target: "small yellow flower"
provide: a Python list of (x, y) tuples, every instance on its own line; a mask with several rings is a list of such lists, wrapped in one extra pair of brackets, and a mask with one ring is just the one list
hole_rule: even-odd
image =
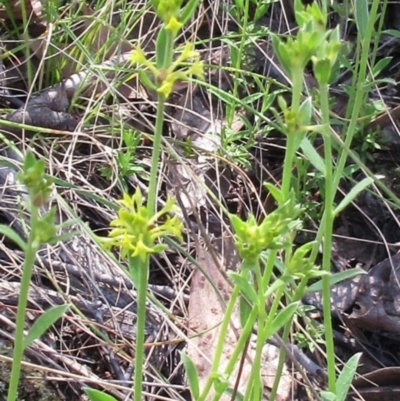
[(191, 58), (197, 58), (199, 57), (199, 53), (197, 51), (193, 50), (193, 45), (191, 42), (187, 42), (189, 43), (186, 43), (184, 49), (179, 58), (180, 59), (183, 61), (187, 60)]
[(158, 92), (162, 94), (167, 98), (171, 94), (173, 87), (174, 83), (174, 79), (170, 79), (172, 74), (170, 74), (170, 76), (165, 79), (157, 89), (157, 93)]
[(136, 244), (135, 248), (132, 254), (130, 255), (133, 257), (139, 256), (143, 262), (146, 258), (148, 254), (155, 253), (155, 252), (154, 248), (151, 248), (146, 245), (142, 240), (139, 240)]
[(168, 196), (164, 206), (161, 210), (154, 214), (154, 216), (150, 219), (149, 223), (151, 224), (155, 224), (158, 220), (161, 217), (166, 214), (174, 211), (179, 209), (176, 207), (174, 199), (169, 196)]
[[(163, 237), (172, 236), (182, 239), (182, 233), (183, 225), (176, 215), (171, 218), (168, 214), (175, 209), (174, 199), (168, 198), (164, 207), (152, 216), (148, 216), (148, 211), (145, 205), (143, 205), (143, 198), (139, 187), (133, 196), (124, 194), (122, 199), (118, 202), (121, 207), (118, 211), (118, 217), (110, 223), (110, 227), (113, 227), (108, 238), (103, 241), (104, 245), (108, 248), (117, 247), (121, 248), (121, 256), (124, 257), (129, 254), (133, 257), (138, 256), (144, 261), (149, 254), (159, 253), (165, 249), (165, 245), (155, 243)], [(165, 218), (165, 222), (162, 224), (158, 222), (160, 218)]]
[(141, 48), (139, 44), (134, 51), (132, 53), (131, 57), (131, 61), (132, 63), (145, 64), (147, 63), (147, 60), (142, 49)]
[(188, 41), (180, 54), (177, 58), (172, 65), (170, 69), (171, 72), (175, 71), (183, 62), (187, 62), (191, 59), (195, 59), (197, 61), (199, 58), (199, 54), (197, 51), (193, 50), (193, 44), (189, 42)]
[(194, 62), (192, 66), (189, 68), (188, 73), (198, 77), (199, 79), (204, 80), (204, 64), (203, 62), (198, 60), (199, 61)]
[(139, 68), (139, 75), (141, 79), (146, 86), (152, 86), (152, 82), (151, 81), (147, 76), (144, 69), (148, 69), (154, 76), (156, 75), (158, 71), (154, 64), (155, 63), (153, 63), (147, 59), (143, 51), (140, 46), (141, 45), (137, 45), (136, 49), (132, 52), (131, 57), (131, 61), (133, 64), (137, 64), (137, 65), (142, 68)]
[(177, 34), (182, 27), (182, 23), (179, 22), (175, 16), (172, 16), (169, 20), (165, 27), (165, 29), (169, 30), (175, 35)]

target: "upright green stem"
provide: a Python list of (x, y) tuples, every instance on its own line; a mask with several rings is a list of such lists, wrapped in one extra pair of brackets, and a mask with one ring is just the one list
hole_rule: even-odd
[(138, 273), (137, 304), (136, 340), (135, 361), (134, 384), (134, 401), (142, 401), (143, 364), (144, 356), (144, 337), (146, 317), (146, 303), (147, 287), (149, 263), (149, 256), (147, 256), (144, 262), (139, 258), (141, 257), (130, 258), (129, 262), (130, 266), (130, 270)]
[[(158, 92), (158, 100), (156, 117), (156, 121), (153, 144), (153, 148), (151, 164), (148, 199), (147, 207), (149, 216), (153, 215), (156, 209), (157, 186), (158, 170), (158, 166), (163, 130), (166, 98), (164, 94)], [(166, 44), (164, 49), (164, 65), (158, 67), (165, 70), (169, 68), (172, 62), (174, 46), (174, 36), (168, 29), (166, 32)]]
[[(370, 51), (370, 44), (378, 9), (380, 3), (379, 0), (374, 0), (370, 10), (370, 15), (365, 36), (362, 40), (362, 45), (361, 58), (359, 64), (357, 59), (356, 62), (359, 67), (356, 71), (354, 77), (357, 84), (353, 84), (355, 96), (350, 98), (349, 105), (351, 104), (351, 119), (345, 135), (345, 140), (335, 169), (332, 186), (334, 192), (333, 196), (335, 196), (339, 183), (343, 176), (343, 170), (348, 157), (348, 149), (350, 149), (353, 137), (357, 127), (359, 114), (365, 98), (365, 91), (364, 86), (366, 78), (367, 68)], [(318, 253), (318, 251), (323, 234), (326, 229), (325, 224), (325, 214), (324, 212), (317, 235), (315, 245), (310, 256), (310, 260), (315, 260)]]
[[(333, 181), (332, 147), (330, 129), (329, 100), (328, 84), (320, 84), (320, 91), (324, 146), (325, 170), (325, 222), (325, 227), (323, 247), (323, 255), (322, 268), (327, 272), (331, 273), (331, 260), (332, 238), (334, 216), (333, 213), (333, 205), (335, 193), (334, 185), (332, 185)], [(329, 389), (332, 393), (335, 393), (336, 382), (335, 369), (335, 359), (331, 313), (330, 289), (329, 276), (327, 275), (322, 277), (323, 291), (323, 306), (327, 360), (328, 379)]]
[[(291, 125), (287, 129), (286, 136), (287, 140), (286, 143), (286, 147), (282, 180), (282, 192), (285, 199), (288, 197), (290, 190), (292, 175), (292, 171), (293, 161), (295, 156), (297, 139), (295, 136), (297, 134)], [(295, 119), (297, 118), (300, 105), (300, 101), (302, 89), (303, 72), (301, 70), (294, 72), (292, 79), (292, 101), (291, 108), (290, 112)]]
[(342, 173), (348, 156), (346, 149), (349, 149), (357, 126), (359, 114), (366, 94), (364, 84), (365, 84), (371, 40), (378, 9), (380, 2), (379, 0), (374, 0), (370, 10), (370, 16), (369, 18), (365, 36), (362, 41), (362, 48), (360, 66), (359, 70), (356, 72), (357, 80), (356, 88), (357, 88), (355, 99), (352, 108), (351, 120), (346, 133), (343, 151), (340, 155), (334, 178), (334, 188), (337, 189), (339, 182), (342, 177)]
[[(380, 40), (383, 28), (385, 21), (386, 21), (388, 0), (383, 0), (381, 3), (381, 7), (379, 21), (378, 25), (374, 39), (374, 45), (373, 49), (371, 53), (371, 66), (375, 66), (376, 59), (379, 52), (378, 50), (381, 44)], [(374, 77), (371, 78), (374, 79)]]
[[(253, 380), (254, 386), (248, 385), (244, 399), (246, 400), (250, 400), (250, 394), (254, 394), (252, 399), (261, 399), (262, 390), (260, 387), (261, 382), (259, 379), (263, 348), (267, 340), (270, 336), (270, 327), (276, 315), (284, 290), (285, 287), (283, 283), (277, 290), (274, 299), (267, 316), (265, 308), (265, 300), (262, 308), (259, 312), (260, 314), (258, 321), (258, 328), (256, 350), (249, 380)], [(268, 398), (272, 401), (274, 398)]]
[[(146, 314), (146, 300), (150, 259), (148, 255), (144, 262), (138, 258), (130, 259), (130, 264), (131, 272), (138, 271), (138, 280), (137, 317), (136, 352), (135, 359), (134, 386), (134, 401), (142, 401), (142, 390), (144, 350), (144, 338)], [(166, 97), (159, 92), (157, 109), (155, 130), (154, 134), (149, 187), (147, 207), (149, 217), (155, 214), (156, 208), (158, 170), (158, 168), (162, 137), (162, 133), (164, 122), (164, 116)], [(167, 69), (171, 63), (173, 50), (173, 38), (171, 33), (167, 31), (167, 44), (165, 49), (165, 68)]]
[[(247, 28), (249, 17), (249, 0), (245, 0), (243, 8), (243, 17), (237, 19), (243, 21), (243, 23), (240, 29), (241, 33), (241, 40), (236, 65), (232, 66), (235, 68), (235, 75), (233, 81), (233, 98), (236, 99), (238, 98), (237, 94), (239, 85), (240, 84), (239, 75), (241, 67), (246, 40), (246, 36)], [(232, 106), (230, 110), (231, 111), (227, 117), (228, 124), (232, 123), (234, 114), (235, 112), (236, 102), (233, 102)]]
[[(239, 288), (236, 284), (233, 290), (224, 315), (224, 319), (222, 323), (214, 356), (212, 365), (210, 371), (212, 373), (217, 372), (222, 354), (224, 349), (225, 342), (228, 331), (229, 324), (236, 304), (237, 299), (239, 295)], [(215, 379), (216, 378), (209, 374), (208, 379), (200, 396), (198, 401), (202, 401), (205, 400), (210, 390)]]
[(303, 70), (300, 68), (294, 71), (292, 79), (292, 97), (291, 110), (294, 115), (297, 115), (298, 111), (300, 107), (301, 96), (303, 84)]
[(174, 38), (173, 34), (169, 31), (167, 31), (166, 34), (167, 35), (166, 39), (166, 43), (164, 51), (165, 51), (164, 56), (164, 65), (161, 67), (167, 70), (171, 65), (173, 60), (174, 46)]
[(293, 133), (288, 133), (287, 137), (285, 154), (284, 163), (283, 175), (282, 180), (282, 193), (285, 200), (288, 197), (290, 190), (292, 178), (292, 173), (293, 161), (296, 150), (295, 144), (295, 138), (293, 138)]
[(166, 100), (164, 95), (160, 94), (158, 96), (158, 101), (156, 119), (155, 131), (154, 135), (150, 177), (149, 186), (148, 200), (147, 207), (149, 216), (152, 216), (154, 214), (156, 207), (157, 183), (158, 173), (158, 164), (159, 160), (162, 137), (162, 132), (164, 121), (165, 102)]
[(38, 219), (38, 208), (32, 205), (31, 216), (31, 231), (29, 235), (27, 246), (24, 257), (25, 257), (23, 268), (20, 291), (19, 295), (14, 344), (13, 360), (10, 383), (8, 393), (7, 401), (13, 401), (17, 400), (17, 396), (19, 377), (20, 377), (21, 365), (24, 349), (24, 331), (25, 319), (29, 290), (34, 262), (39, 246), (36, 236), (36, 230)]
[[(215, 354), (210, 372), (214, 373), (218, 371), (219, 364), (226, 339), (228, 327), (239, 295), (239, 288), (236, 284), (234, 288), (225, 313), (223, 322), (221, 326), (221, 330), (218, 337), (218, 341)], [(259, 309), (256, 304), (251, 311), (233, 352), (227, 364), (224, 374), (225, 378), (229, 378), (236, 364), (241, 353), (245, 347), (246, 342), (251, 334), (254, 324), (259, 314)], [(211, 373), (200, 396), (197, 401), (204, 401), (211, 388), (215, 378)], [(248, 266), (244, 261), (241, 267), (242, 276), (246, 276), (247, 272), (250, 269), (254, 271), (258, 268), (252, 265)], [(269, 268), (267, 269), (270, 273), (273, 267), (276, 255), (276, 251), (271, 251), (271, 255), (272, 259), (268, 259)], [(213, 398), (213, 401), (218, 400), (220, 395), (216, 393)], [(261, 287), (258, 291), (262, 291)]]
[[(286, 358), (286, 350), (281, 346), (279, 355), (279, 359), (274, 382), (269, 398), (271, 401), (275, 400), (282, 375), (284, 365)], [(297, 301), (303, 297), (308, 282), (308, 278), (304, 278), (296, 288), (293, 297), (287, 301), (287, 303)], [(285, 344), (288, 341), (289, 333), (292, 326), (292, 318), (285, 325), (284, 330), (282, 336), (282, 340)]]
[[(270, 393), (269, 400), (274, 401), (276, 398), (278, 390), (282, 375), (284, 365), (286, 358), (286, 350), (282, 347), (281, 347), (279, 352), (279, 356), (278, 365), (276, 370), (274, 383)], [(290, 319), (290, 321), (286, 323), (284, 327), (284, 331), (282, 337), (282, 341), (286, 344), (291, 327), (292, 323), (292, 319)]]
[[(137, 308), (137, 323), (136, 346), (134, 384), (135, 391), (134, 396), (134, 401), (142, 401), (142, 390), (144, 350), (144, 338), (146, 314), (146, 300), (150, 259), (148, 255), (143, 263), (138, 257), (130, 260), (131, 271), (138, 269), (138, 273), (139, 281), (137, 291), (138, 291)], [(159, 92), (153, 146), (147, 207), (149, 217), (155, 214), (156, 208), (158, 170), (158, 168), (162, 137), (162, 133), (164, 122), (164, 116), (166, 97)], [(173, 41), (171, 32), (167, 32), (167, 45), (165, 49), (166, 55), (165, 60), (168, 65), (172, 61)], [(132, 262), (135, 266), (131, 266)]]
[(244, 399), (250, 399), (250, 395), (252, 394), (254, 399), (261, 399), (261, 392), (262, 394), (261, 385), (262, 383), (260, 373), (262, 353), (263, 346), (265, 345), (264, 339), (262, 335), (263, 328), (267, 319), (267, 314), (265, 305), (266, 301), (265, 292), (263, 287), (261, 287), (262, 279), (260, 264), (259, 261), (256, 267), (254, 265), (254, 271), (257, 279), (258, 295), (258, 322), (256, 350), (248, 383)]
[[(229, 378), (232, 373), (234, 368), (238, 362), (240, 355), (246, 347), (246, 343), (252, 333), (253, 328), (256, 320), (258, 316), (258, 306), (254, 306), (248, 318), (244, 327), (234, 350), (229, 360), (224, 373), (224, 378)], [(216, 394), (212, 400), (215, 401), (219, 400), (220, 394)], [(203, 401), (205, 398), (200, 397), (197, 401)]]
[(278, 251), (276, 250), (269, 250), (268, 252), (268, 256), (262, 279), (261, 287), (264, 292), (267, 290), (270, 284), (273, 270), (277, 257)]
[(33, 67), (31, 59), (31, 51), (30, 40), (28, 30), (29, 23), (28, 20), (29, 16), (27, 14), (26, 4), (25, 0), (21, 0), (21, 6), (22, 26), (24, 27), (22, 35), (25, 42), (24, 49), (26, 64), (26, 69), (28, 81), (29, 89), (32, 85), (33, 81)]

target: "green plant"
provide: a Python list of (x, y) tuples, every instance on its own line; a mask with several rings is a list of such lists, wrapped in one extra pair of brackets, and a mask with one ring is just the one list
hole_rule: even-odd
[[(257, 321), (257, 340), (255, 356), (249, 381), (245, 393), (241, 395), (244, 400), (259, 400), (262, 395), (262, 381), (259, 375), (263, 343), (272, 335), (283, 327), (283, 341), (287, 341), (292, 319), (298, 307), (298, 301), (307, 291), (307, 284), (310, 278), (321, 276), (322, 282), (329, 388), (330, 393), (341, 397), (343, 374), (336, 379), (330, 306), (330, 289), (331, 282), (330, 261), (334, 217), (361, 191), (372, 182), (370, 178), (356, 185), (338, 206), (334, 207), (334, 197), (337, 189), (332, 158), (333, 147), (330, 130), (329, 96), (328, 88), (340, 49), (339, 30), (326, 30), (327, 18), (326, 4), (321, 8), (315, 3), (305, 8), (300, 1), (295, 1), (295, 14), (299, 29), (296, 36), (283, 40), (276, 35), (271, 34), (275, 53), (292, 83), (292, 98), (289, 106), (283, 97), (277, 98), (280, 111), (275, 112), (278, 127), (287, 137), (281, 189), (267, 183), (267, 188), (279, 207), (267, 216), (259, 225), (251, 215), (245, 223), (236, 216), (230, 216), (238, 251), (243, 260), (240, 273), (230, 275), (235, 285), (228, 303), (209, 377), (204, 388), (200, 392), (194, 366), (185, 358), (186, 371), (190, 372), (189, 382), (196, 401), (204, 401), (214, 386), (213, 400), (218, 400), (224, 392), (229, 391), (229, 379), (241, 353), (245, 350), (253, 326)], [(323, 269), (319, 270), (314, 264), (313, 252), (321, 240), (305, 244), (294, 251), (293, 246), (294, 237), (301, 224), (298, 218), (300, 211), (299, 203), (293, 188), (293, 170), (296, 154), (300, 147), (316, 171), (323, 175), (325, 182), (323, 194), (325, 203), (320, 234), (324, 239)], [(219, 366), (223, 345), (231, 315), (238, 302), (243, 329), (226, 368), (221, 372)], [(311, 60), (319, 87), (321, 119), (317, 124), (312, 124), (312, 105), (310, 97), (302, 100), (304, 70)], [(324, 158), (320, 156), (312, 146), (308, 137), (309, 133), (322, 135), (324, 143)], [(282, 348), (274, 386), (269, 399), (275, 399), (284, 361), (284, 351)], [(273, 280), (273, 267), (280, 267), (280, 276)], [(244, 2), (244, 26), (246, 26), (248, 2)], [(272, 305), (266, 310), (267, 299), (273, 294)], [(280, 309), (279, 303), (286, 296), (286, 307)], [(278, 263), (278, 250), (282, 257), (282, 263)], [(238, 52), (239, 57), (243, 48), (241, 45)]]
[(364, 162), (368, 161), (373, 162), (375, 161), (373, 154), (375, 152), (386, 149), (385, 143), (386, 145), (390, 140), (384, 137), (378, 130), (369, 130), (366, 132), (362, 130), (358, 130), (355, 134), (354, 139), (354, 152), (358, 152), (360, 159)]
[[(321, 130), (324, 141), (324, 164), (315, 153), (309, 156), (316, 168), (324, 172), (326, 181), (325, 192), (325, 208), (317, 235), (317, 240), (311, 254), (311, 260), (315, 260), (320, 245), (323, 237), (323, 267), (326, 272), (330, 272), (330, 260), (333, 223), (335, 217), (364, 189), (374, 181), (370, 176), (356, 185), (337, 207), (333, 207), (334, 198), (337, 191), (339, 182), (343, 176), (344, 167), (348, 157), (348, 152), (356, 131), (358, 118), (368, 90), (365, 80), (366, 76), (369, 46), (376, 19), (379, 2), (374, 0), (369, 11), (367, 1), (361, 1), (356, 3), (357, 8), (355, 14), (357, 26), (360, 34), (360, 42), (362, 46), (360, 57), (355, 59), (357, 63), (352, 86), (352, 90), (349, 102), (353, 107), (349, 109), (351, 115), (350, 122), (344, 134), (345, 139), (339, 152), (338, 161), (334, 170), (332, 162), (332, 143), (330, 129), (328, 86), (333, 68), (333, 63), (335, 56), (334, 48), (337, 47), (334, 35), (332, 38), (333, 42), (321, 48), (313, 58), (314, 72), (319, 84), (320, 92), (322, 121)], [(330, 313), (330, 281), (328, 275), (322, 279), (323, 295), (323, 308), (326, 332), (326, 342), (328, 365), (329, 392), (333, 398), (343, 389), (342, 384), (339, 388), (339, 378), (336, 382), (333, 340)], [(341, 381), (344, 375), (340, 375)]]
[(323, 197), (325, 186), (325, 179), (324, 174), (313, 167), (309, 160), (302, 157), (296, 157), (294, 160), (297, 174), (293, 178), (292, 182), (293, 188), (296, 194), (296, 198), (303, 207), (304, 213), (307, 219), (318, 222), (322, 218), (323, 205)]
[[(319, 85), (322, 118), (321, 125), (312, 129), (321, 132), (324, 142), (324, 165), (323, 169), (326, 182), (324, 198), (325, 204), (324, 215), (322, 220), (324, 224), (323, 234), (324, 238), (323, 262), (323, 269), (328, 276), (330, 272), (333, 223), (333, 206), (335, 191), (333, 187), (332, 143), (329, 129), (330, 123), (328, 86), (331, 78), (331, 74), (340, 50), (339, 30), (326, 31), (327, 15), (315, 3), (304, 9), (300, 1), (295, 1), (296, 18), (299, 28), (296, 39), (289, 39), (286, 43), (273, 36), (274, 49), (281, 63), (292, 80), (293, 90), (292, 106), (290, 111), (282, 101), (281, 104), (286, 120), (283, 124), (286, 129), (287, 141), (282, 189), (288, 191), (290, 184), (290, 171), (295, 152), (304, 138), (310, 119), (310, 112), (306, 113), (307, 109), (300, 105), (299, 100), (302, 88), (302, 79), (305, 68), (310, 59), (313, 63), (314, 73)], [(334, 394), (336, 385), (335, 364), (330, 306), (330, 294), (328, 277), (326, 276), (322, 279), (324, 284), (323, 297), (324, 319), (325, 323), (329, 389)]]
[[(137, 65), (137, 73), (141, 81), (147, 88), (156, 92), (158, 96), (158, 103), (154, 136), (147, 206), (143, 204), (142, 195), (139, 188), (131, 198), (126, 193), (120, 203), (122, 207), (118, 213), (118, 218), (110, 224), (115, 228), (111, 231), (109, 240), (104, 240), (105, 245), (109, 247), (120, 247), (123, 257), (127, 256), (130, 275), (138, 293), (137, 303), (136, 344), (134, 380), (134, 401), (142, 401), (142, 391), (144, 348), (144, 339), (146, 312), (146, 300), (150, 258), (151, 254), (160, 252), (165, 248), (157, 240), (171, 235), (181, 238), (182, 225), (176, 217), (170, 217), (169, 213), (173, 212), (174, 202), (170, 198), (160, 212), (156, 212), (158, 166), (162, 137), (162, 132), (166, 100), (170, 94), (176, 81), (191, 79), (192, 75), (203, 78), (203, 66), (199, 59), (198, 53), (194, 51), (191, 43), (186, 43), (177, 58), (173, 61), (174, 51), (174, 42), (181, 28), (191, 17), (197, 8), (198, 0), (191, 0), (181, 9), (182, 0), (168, 0), (164, 1), (154, 0), (151, 3), (156, 14), (163, 22), (156, 41), (156, 60), (152, 61), (147, 59), (141, 48), (137, 47), (132, 56), (132, 63)], [(110, 396), (106, 397), (87, 388), (86, 392), (91, 400), (108, 399), (114, 399)], [(194, 60), (189, 67), (181, 68), (182, 64)], [(157, 222), (160, 217), (166, 217), (166, 221), (162, 224)]]
[(312, 352), (314, 352), (317, 344), (322, 345), (325, 343), (324, 338), (324, 325), (317, 322), (311, 319), (307, 319), (306, 324), (304, 328), (304, 332), (297, 331), (293, 335), (297, 345), (301, 348), (308, 348)]
[[(258, 327), (256, 352), (249, 381), (244, 399), (249, 400), (261, 399), (262, 385), (259, 375), (261, 362), (262, 348), (266, 340), (280, 329), (295, 313), (297, 306), (297, 302), (291, 303), (281, 310), (277, 310), (287, 281), (298, 268), (297, 264), (302, 258), (299, 251), (280, 279), (271, 284), (273, 268), (275, 264), (277, 252), (290, 244), (292, 235), (297, 229), (300, 223), (297, 219), (300, 209), (295, 204), (294, 197), (283, 201), (282, 193), (276, 188), (271, 188), (279, 205), (278, 209), (268, 215), (262, 223), (258, 224), (252, 215), (246, 222), (234, 215), (230, 216), (235, 234), (236, 245), (243, 262), (239, 273), (231, 273), (231, 277), (235, 285), (228, 303), (221, 327), (209, 378), (201, 392), (197, 389), (191, 389), (193, 394), (200, 393), (196, 400), (201, 401), (205, 400), (213, 386), (215, 391), (212, 400), (218, 400), (228, 388), (230, 376), (252, 332), (253, 327), (256, 322)], [(219, 366), (230, 321), (237, 302), (239, 301), (241, 321), (243, 329), (233, 352), (223, 372), (219, 372)], [(266, 301), (274, 291), (278, 292), (268, 313), (265, 308)], [(311, 274), (312, 266), (303, 265), (303, 272), (305, 276)], [(265, 267), (260, 255), (267, 249), (268, 253)], [(186, 370), (194, 370), (189, 365)], [(191, 384), (197, 382), (193, 379)]]
[(322, 391), (321, 394), (322, 401), (345, 401), (347, 398), (347, 394), (356, 371), (361, 355), (361, 353), (357, 353), (350, 358), (345, 365), (340, 374), (337, 380), (337, 389), (335, 393), (328, 391)]
[[(34, 340), (38, 338), (67, 311), (70, 305), (62, 305), (51, 308), (36, 320), (24, 339), (24, 329), (29, 289), (36, 254), (42, 244), (58, 242), (70, 238), (74, 233), (67, 235), (57, 235), (57, 231), (63, 227), (55, 227), (55, 208), (43, 213), (41, 208), (45, 207), (52, 190), (52, 180), (45, 173), (45, 163), (41, 160), (36, 160), (32, 152), (28, 152), (25, 156), (22, 170), (18, 175), (18, 181), (28, 189), (28, 195), (24, 206), (30, 214), (30, 226), (26, 242), (11, 227), (0, 225), (0, 232), (12, 240), (21, 248), (25, 255), (18, 304), (12, 368), (7, 401), (16, 401), (22, 359), (24, 351)], [(66, 223), (64, 227), (70, 224)]]
[[(136, 174), (142, 177), (145, 176), (145, 171), (138, 161), (137, 152), (137, 148), (141, 141), (142, 135), (138, 132), (134, 130), (125, 129), (122, 133), (122, 140), (124, 147), (118, 150), (116, 158), (117, 169), (117, 175), (119, 179), (126, 178)], [(106, 166), (101, 168), (101, 173), (104, 178), (109, 179), (112, 177), (113, 173), (110, 167)]]
[(242, 130), (238, 133), (234, 133), (230, 128), (224, 127), (221, 134), (221, 147), (220, 152), (222, 157), (238, 166), (250, 168), (251, 167), (250, 160), (250, 155), (249, 150), (254, 146), (255, 142), (253, 138), (253, 130)]

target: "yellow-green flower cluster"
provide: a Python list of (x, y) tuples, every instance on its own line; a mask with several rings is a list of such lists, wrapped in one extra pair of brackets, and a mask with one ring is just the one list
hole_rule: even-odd
[[(168, 198), (164, 207), (152, 216), (149, 216), (147, 207), (143, 205), (143, 197), (139, 188), (132, 197), (125, 193), (123, 199), (118, 202), (121, 206), (118, 212), (118, 218), (112, 221), (109, 225), (113, 228), (109, 235), (110, 238), (104, 242), (109, 247), (113, 246), (121, 248), (122, 258), (129, 254), (132, 258), (138, 256), (144, 261), (149, 254), (159, 253), (165, 249), (165, 245), (157, 243), (162, 237), (169, 236), (175, 236), (182, 241), (182, 231), (183, 225), (177, 216), (172, 217), (168, 214), (174, 211), (175, 204), (173, 199)], [(164, 223), (159, 223), (159, 219), (164, 219)]]
[(257, 260), (263, 251), (269, 249), (280, 249), (290, 244), (290, 240), (289, 235), (300, 227), (300, 221), (296, 219), (300, 212), (300, 207), (294, 204), (292, 198), (290, 200), (271, 213), (259, 225), (254, 215), (249, 215), (247, 222), (241, 220), (238, 216), (231, 215), (231, 222), (235, 232), (236, 246), (241, 257), (250, 264)]
[(34, 154), (30, 152), (25, 155), (23, 170), (18, 175), (18, 180), (27, 187), (30, 200), (35, 207), (41, 207), (46, 203), (51, 193), (52, 187), (52, 180), (47, 177), (45, 173), (45, 162), (42, 160), (36, 160)]
[(166, 26), (166, 29), (171, 29), (174, 33), (179, 31), (183, 24), (179, 22), (177, 18), (181, 10), (182, 0), (152, 0), (152, 4), (155, 11), (158, 17), (163, 20)]
[(326, 30), (327, 20), (327, 15), (323, 13), (316, 1), (310, 6), (304, 6), (301, 1), (295, 1), (296, 18), (299, 28), (296, 37), (291, 37), (284, 41), (276, 34), (272, 34), (272, 41), (275, 52), (279, 60), (289, 77), (293, 80), (295, 76), (302, 74), (307, 64), (312, 60), (314, 67), (315, 77), (319, 83), (328, 84), (335, 63), (341, 47), (340, 36), (338, 27), (333, 30)]
[[(154, 62), (149, 61), (144, 54), (143, 50), (138, 45), (131, 58), (132, 62), (141, 67), (145, 67), (152, 75), (154, 79), (150, 79), (145, 71), (139, 71), (139, 75), (142, 83), (150, 89), (162, 94), (167, 97), (171, 94), (174, 85), (177, 80), (184, 81), (190, 80), (191, 76), (195, 76), (200, 79), (204, 79), (204, 66), (197, 51), (193, 50), (193, 46), (189, 41), (185, 46), (182, 52), (168, 69), (158, 69)], [(180, 69), (180, 66), (184, 63), (190, 63), (190, 66), (184, 69)]]

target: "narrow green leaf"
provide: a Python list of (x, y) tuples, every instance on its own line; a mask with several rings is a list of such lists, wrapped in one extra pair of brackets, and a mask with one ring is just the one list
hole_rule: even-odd
[[(341, 40), (341, 32), (340, 25), (337, 25), (330, 33), (329, 37), (329, 41), (338, 42), (342, 41)], [(341, 51), (342, 50), (342, 46), (341, 45), (340, 49)], [(339, 52), (340, 55), (340, 50)]]
[(189, 0), (186, 5), (181, 12), (180, 21), (183, 25), (185, 25), (193, 15), (195, 11), (198, 6), (199, 2), (199, 0)]
[[(243, 297), (240, 297), (239, 302), (239, 313), (241, 326), (244, 328), (247, 322), (252, 310), (252, 308), (248, 301), (248, 300)], [(258, 307), (256, 303), (253, 307), (254, 308)]]
[(301, 105), (299, 111), (301, 114), (302, 121), (301, 121), (304, 126), (306, 126), (310, 124), (312, 109), (312, 100), (311, 96), (310, 96), (306, 98)]
[(264, 96), (264, 94), (260, 92), (256, 93), (255, 93), (243, 98), (242, 101), (246, 104), (250, 104), (254, 102)]
[(240, 10), (244, 10), (245, 9), (243, 0), (234, 0), (236, 4), (236, 5)]
[(372, 70), (372, 74), (375, 79), (390, 62), (391, 62), (392, 58), (393, 57), (386, 57), (384, 58), (379, 60), (374, 66)]
[(364, 84), (363, 88), (366, 92), (372, 88), (381, 84), (396, 85), (396, 81), (390, 78), (382, 78), (378, 79), (375, 79)]
[(382, 31), (382, 34), (384, 34), (395, 37), (396, 38), (400, 38), (400, 32), (399, 30), (389, 29), (387, 30)]
[(261, 113), (265, 113), (268, 109), (269, 110), (276, 98), (277, 92), (274, 92), (270, 94), (264, 94), (264, 97), (261, 110), (263, 112)]
[(321, 394), (321, 401), (335, 401), (337, 400), (336, 395), (330, 392), (326, 391), (321, 391), (320, 396)]
[(336, 387), (337, 397), (337, 401), (345, 401), (350, 387), (357, 369), (359, 362), (360, 356), (361, 358), (362, 353), (357, 353), (350, 358), (346, 363), (343, 368), (337, 380)]
[(199, 398), (200, 389), (199, 386), (199, 379), (197, 369), (192, 360), (185, 354), (181, 352), (181, 358), (184, 365), (187, 376), (189, 383), (190, 388), (192, 397), (195, 400)]
[(280, 205), (284, 203), (284, 201), (282, 193), (280, 189), (272, 184), (268, 182), (264, 184), (267, 189), (273, 197), (278, 204)]
[(30, 329), (24, 341), (24, 348), (28, 347), (33, 341), (40, 338), (42, 334), (43, 334), (69, 309), (70, 305), (65, 303), (64, 305), (60, 305), (52, 307), (49, 309), (36, 320)]
[(363, 38), (366, 34), (367, 27), (369, 18), (368, 1), (369, 0), (355, 0), (355, 8), (354, 10), (357, 27), (361, 38)]
[(165, 67), (166, 59), (165, 60), (167, 45), (167, 36), (168, 34), (165, 28), (163, 28), (165, 27), (161, 28), (158, 34), (156, 42), (156, 65), (159, 70)]
[(313, 166), (314, 167), (319, 171), (324, 174), (325, 172), (325, 164), (322, 158), (315, 149), (313, 145), (311, 143), (308, 138), (304, 137), (302, 141), (300, 146), (304, 154)]
[[(363, 270), (358, 268), (353, 268), (355, 269), (350, 269), (340, 272), (332, 274), (329, 278), (329, 285), (332, 286), (340, 282), (345, 280), (350, 279), (358, 275), (365, 274), (367, 274), (367, 272)], [(321, 280), (311, 285), (307, 288), (307, 292), (313, 292), (322, 291), (322, 282)]]
[(291, 304), (290, 304), (283, 309), (284, 310), (279, 311), (277, 315), (273, 320), (270, 326), (265, 328), (265, 335), (267, 339), (277, 332), (292, 318), (299, 306), (299, 302), (295, 302)]
[(157, 88), (148, 75), (146, 71), (140, 70), (138, 73), (140, 81), (144, 86), (151, 90), (156, 90)]
[(285, 276), (281, 276), (283, 277), (277, 279), (269, 286), (264, 295), (267, 298), (278, 290), (278, 288), (284, 285), (285, 285), (286, 282), (290, 280), (290, 277)]
[(242, 294), (250, 301), (254, 303), (256, 303), (258, 299), (257, 294), (254, 288), (249, 281), (239, 274), (237, 273), (231, 273), (230, 276), (235, 284), (238, 286)]
[(242, 229), (244, 229), (246, 225), (246, 223), (245, 222), (241, 220), (241, 218), (236, 215), (232, 214), (230, 214), (230, 220), (235, 233), (240, 233)]
[(294, 3), (295, 18), (297, 25), (301, 28), (303, 27), (307, 20), (303, 17), (307, 14), (304, 13), (304, 9), (305, 7), (302, 1), (300, 0), (295, 0)]
[[(239, 59), (239, 50), (236, 44), (232, 43), (229, 46), (229, 52), (232, 64), (232, 66), (237, 67), (238, 67), (241, 65), (241, 61)], [(259, 93), (260, 96), (264, 95), (261, 93)], [(245, 103), (249, 103), (248, 101)]]
[(267, 11), (270, 6), (270, 3), (269, 5), (268, 2), (264, 4), (261, 4), (259, 3), (256, 8), (256, 12), (254, 18), (254, 22), (256, 22), (260, 19), (265, 15)]
[(274, 49), (279, 60), (284, 70), (288, 76), (292, 79), (293, 75), (293, 57), (293, 45), (291, 46), (287, 43), (281, 41), (277, 35), (272, 36)]
[(11, 227), (4, 225), (0, 225), (0, 234), (4, 235), (9, 239), (17, 244), (21, 249), (21, 250), (25, 252), (26, 248), (26, 244), (23, 240)]
[(358, 182), (344, 198), (336, 208), (334, 211), (334, 217), (338, 214), (348, 206), (356, 197), (374, 181), (371, 177), (367, 177), (362, 180), (363, 181)]
[(95, 389), (89, 388), (85, 388), (84, 391), (91, 401), (118, 401), (117, 399), (112, 396)]

